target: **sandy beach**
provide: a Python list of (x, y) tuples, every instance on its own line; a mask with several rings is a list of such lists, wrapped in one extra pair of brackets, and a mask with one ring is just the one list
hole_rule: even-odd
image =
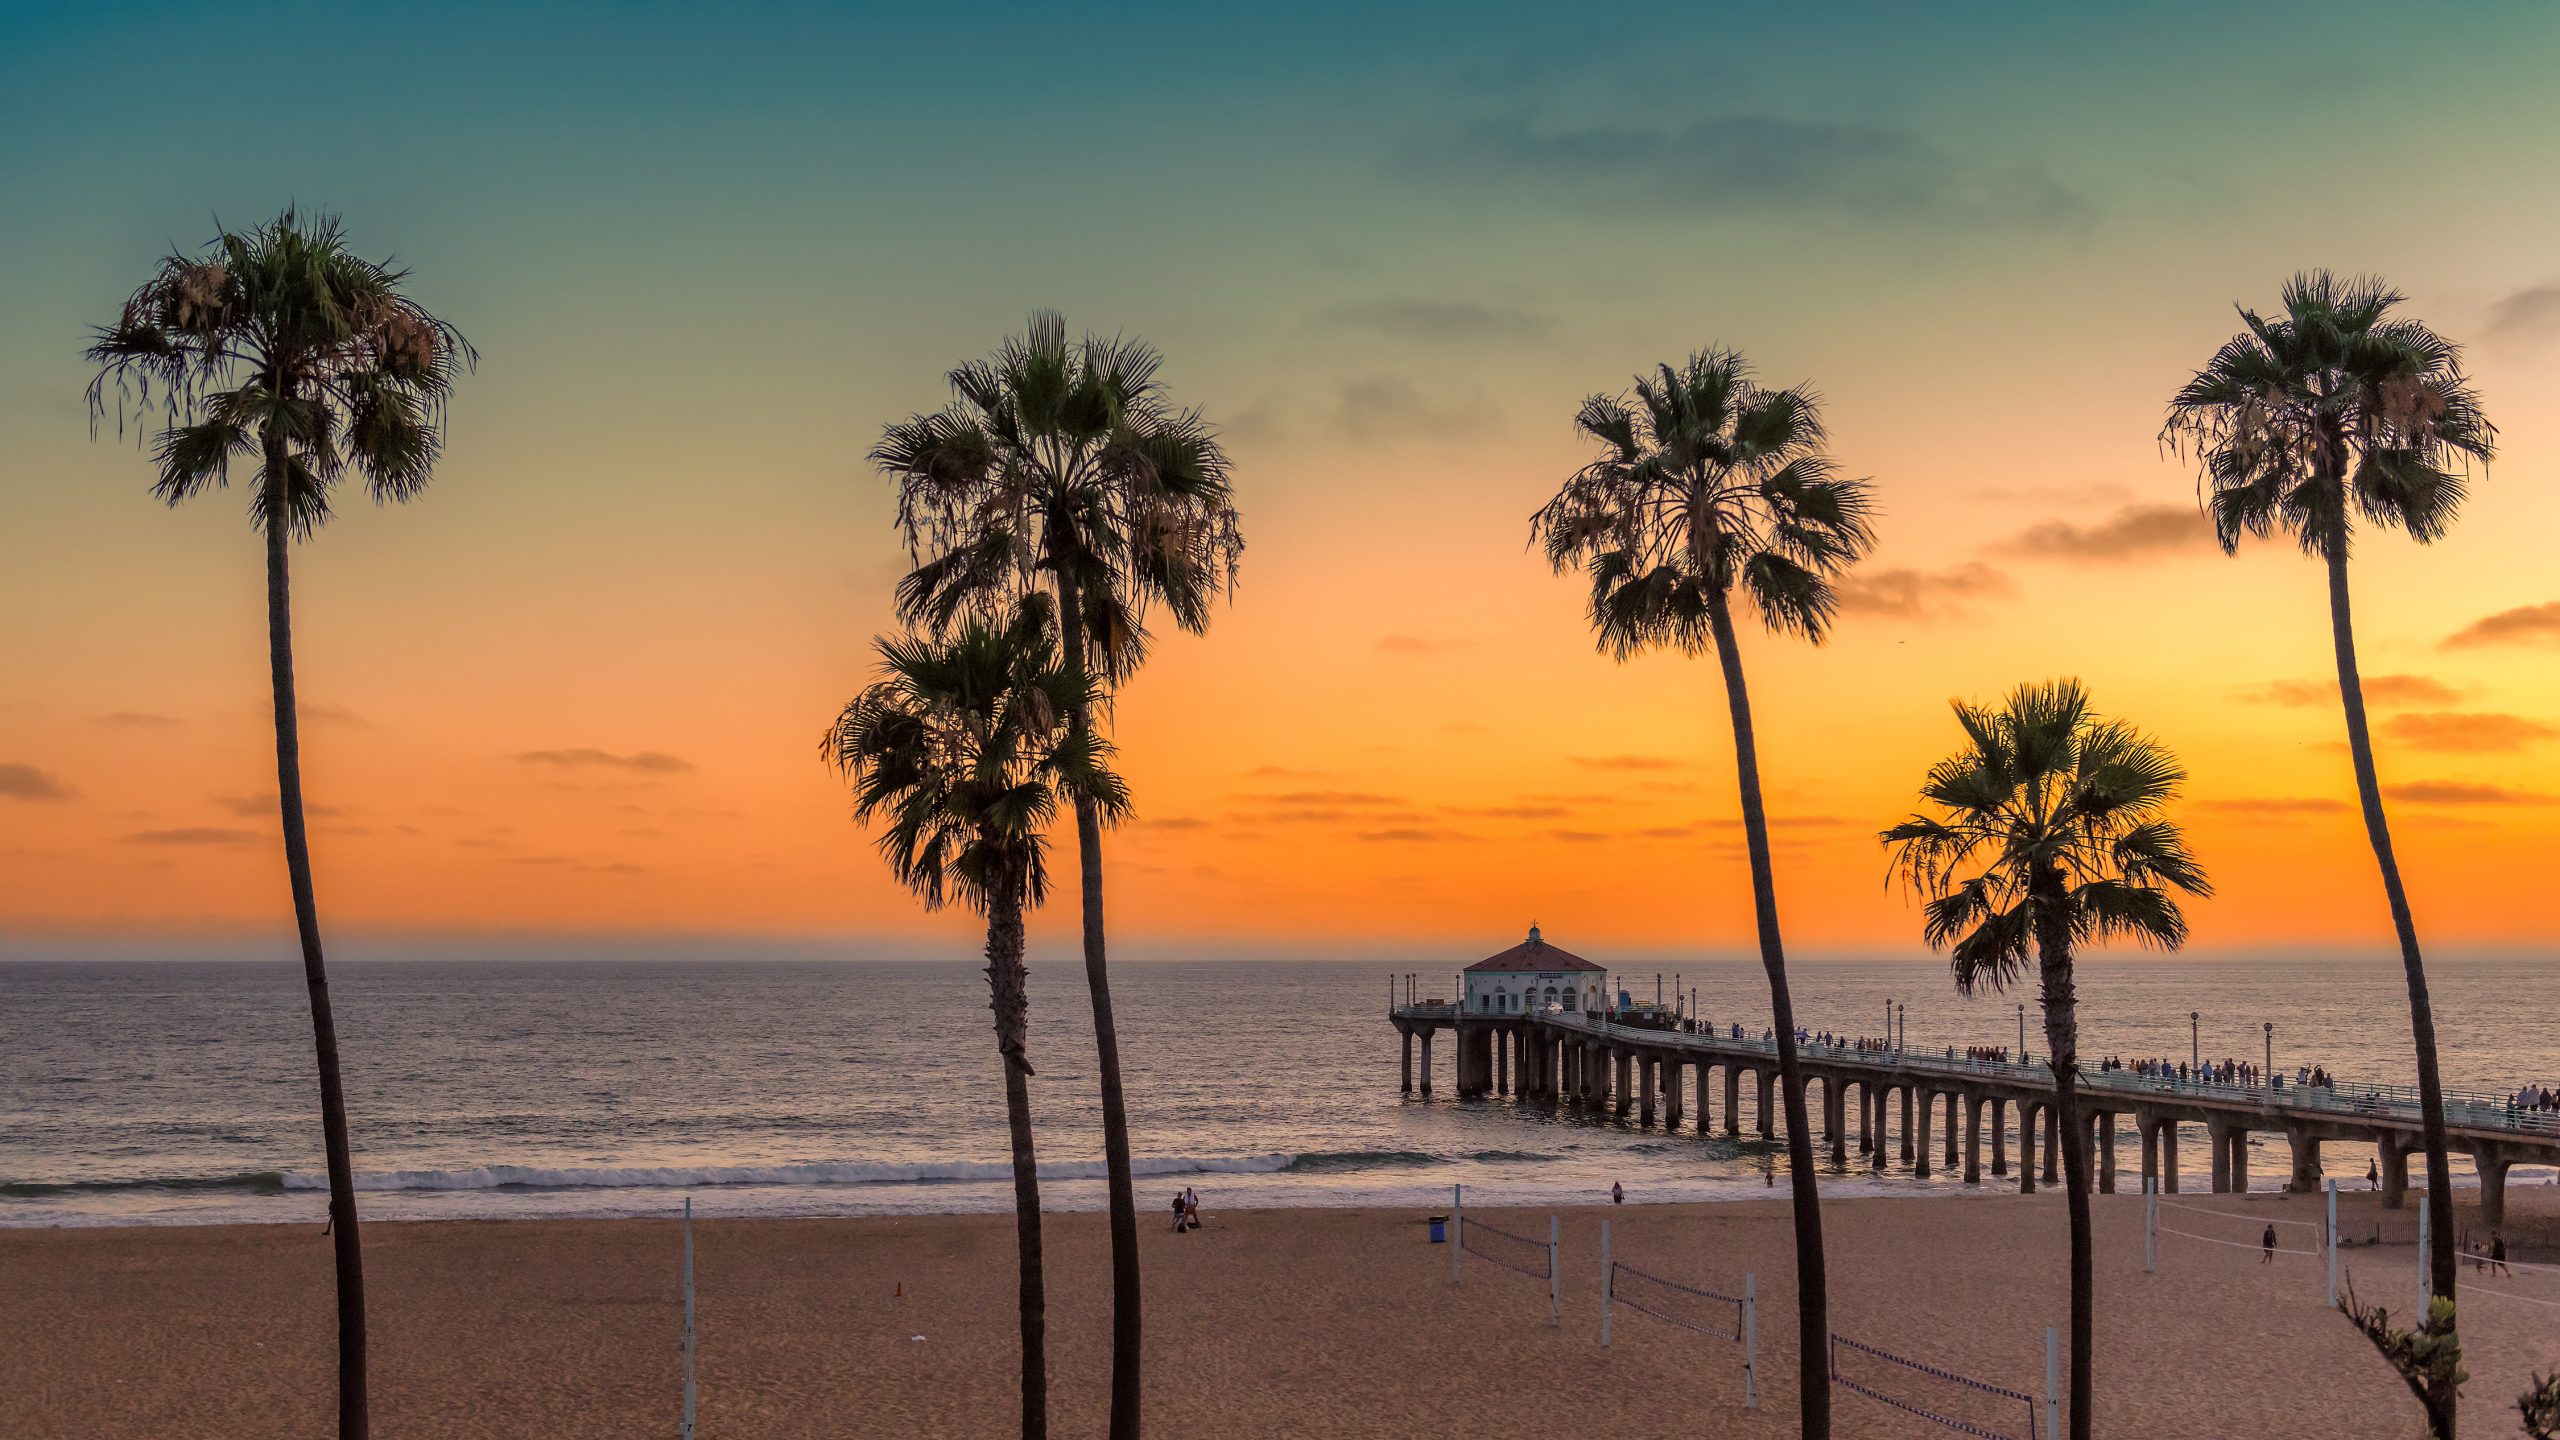
[[(1206, 1230), (1177, 1237), (1146, 1219), (1152, 1433), (1169, 1436), (1420, 1435), (1664, 1434), (1712, 1418), (1717, 1434), (1787, 1435), (1796, 1400), (1789, 1222), (1782, 1204), (1577, 1209), (1563, 1213), (1563, 1325), (1550, 1327), (1545, 1285), (1473, 1258), (1458, 1289), (1415, 1213), (1355, 1210), (1215, 1211)], [(995, 1436), (1012, 1428), (1011, 1227), (1005, 1216), (698, 1221), (702, 1436)], [(0, 1230), (0, 1271), (22, 1325), (0, 1352), (0, 1405), (11, 1437), (323, 1436), (331, 1418), (327, 1246), (310, 1226)], [(518, 1434), (570, 1437), (673, 1433), (677, 1417), (678, 1233), (673, 1222), (621, 1220), (385, 1223), (367, 1229), (379, 1436)], [(2396, 1379), (2322, 1299), (2320, 1261), (2163, 1239), (2158, 1273), (2142, 1273), (2139, 1197), (2100, 1197), (2099, 1432), (2154, 1440), (2256, 1433), (2404, 1440), (2418, 1415)], [(1841, 1333), (2016, 1390), (2043, 1394), (2043, 1327), (2066, 1322), (2063, 1213), (2053, 1197), (1985, 1196), (1827, 1204), (1835, 1326)], [(1061, 1435), (1101, 1433), (1107, 1368), (1106, 1236), (1100, 1215), (1050, 1219), (1052, 1409)], [(1617, 1258), (1712, 1289), (1757, 1271), (1762, 1407), (1742, 1411), (1738, 1346), (1620, 1310), (1611, 1347), (1598, 1345), (1599, 1225), (1608, 1219)], [(2469, 1305), (2470, 1411), (2490, 1436), (2530, 1369), (2560, 1364), (2560, 1311), (2483, 1298)], [(2315, 1219), (2316, 1200), (2265, 1196), (2182, 1198), (2247, 1218), (2182, 1217), (2200, 1230), (2251, 1237), (2264, 1218)], [(2361, 1290), (2405, 1305), (2415, 1273), (2406, 1243), (2346, 1252)], [(1838, 1433), (1852, 1438), (1947, 1433), (1855, 1394), (1838, 1395)], [(2560, 1226), (2553, 1195), (2519, 1195), (2520, 1255), (2547, 1255)], [(1880, 1373), (1887, 1385), (1993, 1420), (2000, 1405)], [(1483, 1209), (1482, 1221), (1543, 1236), (1547, 1214)], [(2560, 1274), (2500, 1284), (2560, 1300)], [(2353, 1198), (2341, 1230), (2370, 1233), (2370, 1199)]]

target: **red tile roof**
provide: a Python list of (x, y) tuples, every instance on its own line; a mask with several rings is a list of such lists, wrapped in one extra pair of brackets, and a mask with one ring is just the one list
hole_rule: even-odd
[(1533, 925), (1526, 940), (1521, 944), (1465, 967), (1468, 972), (1517, 972), (1521, 971), (1605, 973), (1605, 968), (1544, 941), (1537, 926)]

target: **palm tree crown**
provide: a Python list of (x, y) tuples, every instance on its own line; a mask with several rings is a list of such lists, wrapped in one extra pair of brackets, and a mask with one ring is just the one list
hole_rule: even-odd
[(402, 293), (407, 272), (351, 254), (339, 220), (325, 215), (305, 219), (291, 209), (247, 232), (226, 232), (196, 255), (171, 255), (126, 302), (116, 323), (98, 330), (86, 356), (101, 368), (87, 392), (93, 427), (113, 402), (121, 427), (127, 403), (149, 408), (156, 392), (168, 418), (153, 444), (156, 495), (173, 506), (212, 486), (226, 485), (234, 456), (258, 456), (253, 522), (263, 526), (278, 512), (298, 538), (327, 521), (331, 492), (353, 467), (379, 502), (406, 501), (427, 483), (441, 449), (442, 413), (457, 371), (476, 364), (476, 354), (456, 330)]
[(2211, 885), (2166, 811), (2186, 777), (2168, 749), (2129, 726), (2095, 716), (2078, 681), (2020, 686), (1997, 710), (1958, 703), (1953, 708), (1968, 743), (1929, 771), (1921, 792), (1936, 813), (1914, 815), (1881, 835), (1896, 851), (1896, 867), (1916, 892), (1928, 896), (1923, 933), (1931, 947), (1949, 951), (1959, 991), (2000, 990), (2030, 970), (2041, 919), (2071, 942), (2124, 938), (2175, 949), (2188, 931), (2175, 895), (2209, 896)]
[(2172, 400), (2163, 438), (2201, 459), (2210, 510), (2224, 549), (2235, 550), (2243, 533), (2263, 538), (2279, 526), (2293, 531), (2306, 552), (2324, 556), (2351, 533), (2358, 519), (2430, 542), (2444, 533), (2464, 500), (2467, 467), (2493, 458), (2495, 433), (2461, 367), (2460, 348), (2420, 323), (2391, 315), (2405, 297), (2372, 278), (2341, 279), (2325, 271), (2295, 276), (2282, 290), (2282, 313), (2272, 318), (2241, 308), (2244, 326)]
[(1581, 563), (1591, 577), (1591, 616), (1602, 645), (1618, 658), (1661, 644), (1695, 655), (1712, 647), (1710, 606), (1740, 583), (1770, 629), (1822, 640), (1837, 604), (1830, 581), (1873, 546), (1867, 482), (1839, 477), (1827, 454), (1818, 398), (1806, 387), (1770, 391), (1753, 382), (1748, 364), (1737, 352), (1712, 348), (1636, 381), (1633, 397), (1593, 395), (1577, 415), (1576, 428), (1606, 448), (1532, 518), (1533, 534), (1559, 573)]
[(1090, 337), (1070, 344), (1061, 316), (1042, 310), (992, 357), (950, 371), (951, 406), (888, 426), (870, 458), (899, 485), (899, 520), (919, 567), (898, 588), (902, 615), (935, 627), (1039, 585), (1043, 571), (1074, 588), (1085, 650), (1106, 681), (1124, 681), (1144, 659), (1147, 609), (1160, 602), (1186, 631), (1204, 631), (1212, 604), (1235, 580), (1243, 544), (1224, 450), (1198, 413), (1172, 407), (1159, 381), (1160, 356), (1141, 341)]
[(1045, 598), (1034, 594), (1001, 619), (970, 615), (946, 639), (886, 638), (878, 643), (882, 676), (847, 706), (822, 739), (820, 751), (853, 781), (857, 818), (882, 827), (876, 843), (898, 878), (933, 909), (955, 900), (983, 915), (1007, 902), (1034, 907), (1046, 897), (1046, 833), (1064, 802), (1089, 796), (1106, 815), (1117, 817), (1128, 807), (1126, 787), (1108, 765), (1111, 746), (1088, 729), (1071, 734), (1068, 717), (1090, 690), (1059, 663), (1052, 612)]

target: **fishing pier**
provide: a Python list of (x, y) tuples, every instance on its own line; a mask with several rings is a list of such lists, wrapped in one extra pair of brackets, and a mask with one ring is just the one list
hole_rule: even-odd
[[(1534, 928), (1529, 943), (1468, 968), (1458, 1000), (1391, 1003), (1390, 1020), (1403, 1039), (1403, 1091), (1432, 1094), (1434, 1038), (1446, 1032), (1453, 1038), (1457, 1098), (1506, 1097), (1677, 1130), (1742, 1136), (1746, 1118), (1760, 1140), (1779, 1136), (1777, 1041), (1713, 1029), (1650, 1007), (1623, 1009), (1606, 1003), (1605, 971), (1542, 942)], [(1809, 1113), (1835, 1170), (1860, 1165), (1928, 1177), (1937, 1163), (1969, 1184), (1996, 1177), (2013, 1171), (2023, 1193), (2058, 1182), (2059, 1122), (2053, 1078), (2047, 1065), (1886, 1047), (1803, 1043), (1797, 1046)], [(2141, 1175), (2164, 1193), (2178, 1193), (2181, 1132), (2201, 1130), (2215, 1193), (2247, 1190), (2251, 1135), (2281, 1132), (2291, 1149), (2290, 1191), (2320, 1188), (2323, 1142), (2363, 1142), (2377, 1148), (2384, 1207), (2405, 1204), (2411, 1151), (2422, 1148), (2416, 1088), (2337, 1081), (2328, 1086), (2242, 1085), (2084, 1068), (2077, 1088), (2082, 1121), (2090, 1128), (2099, 1192), (2118, 1188), (2118, 1127), (2129, 1123), (2140, 1136)], [(2480, 1179), (2482, 1222), (2493, 1231), (2503, 1223), (2505, 1179), (2515, 1163), (2560, 1164), (2560, 1113), (2519, 1109), (2502, 1096), (2447, 1090), (2445, 1104), (2449, 1145), (2471, 1157)]]

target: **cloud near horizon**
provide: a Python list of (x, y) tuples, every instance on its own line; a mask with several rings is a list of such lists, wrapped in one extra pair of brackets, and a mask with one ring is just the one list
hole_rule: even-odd
[(677, 774), (694, 772), (697, 767), (685, 758), (662, 752), (646, 751), (618, 754), (591, 747), (520, 752), (514, 758), (521, 763), (567, 770), (603, 769), (646, 774)]
[(2502, 611), (2483, 618), (2446, 638), (2440, 645), (2445, 649), (2464, 649), (2496, 644), (2548, 644), (2560, 642), (2560, 600)]
[(39, 802), (64, 801), (73, 798), (76, 792), (57, 777), (31, 764), (8, 763), (0, 765), (0, 797)]
[(2302, 797), (2269, 796), (2265, 797), (2232, 797), (2200, 799), (2194, 802), (2196, 808), (2213, 812), (2269, 818), (2342, 813), (2352, 808), (2345, 800), (2329, 797)]
[(2514, 790), (2489, 784), (2445, 781), (2419, 781), (2384, 786), (2387, 798), (2417, 804), (2480, 806), (2530, 805), (2550, 803), (2552, 797), (2536, 792)]
[(2179, 505), (2138, 505), (2124, 508), (2105, 520), (2086, 525), (2056, 519), (2036, 524), (1994, 548), (2000, 553), (2024, 559), (2071, 560), (2124, 563), (2170, 555), (2203, 553), (2214, 544), (2212, 523), (2197, 508)]
[(2507, 753), (2560, 734), (2552, 726), (2518, 715), (2489, 712), (2411, 712), (2390, 717), (2379, 727), (2385, 736), (2410, 748), (2446, 753)]
[(1664, 771), (1690, 768), (1691, 762), (1673, 757), (1631, 754), (1618, 754), (1605, 756), (1570, 756), (1570, 763), (1585, 769), (1616, 771)]
[(1971, 602), (2012, 597), (2018, 592), (2014, 581), (2004, 572), (1984, 562), (1974, 561), (1938, 572), (1904, 568), (1849, 573), (1838, 585), (1836, 591), (1842, 613), (1921, 621), (1954, 618), (1965, 613)]
[(1500, 429), (1501, 413), (1481, 392), (1470, 387), (1449, 396), (1429, 393), (1402, 376), (1382, 375), (1348, 379), (1337, 385), (1331, 419), (1335, 428), (1343, 437), (1362, 442), (1463, 439)]
[[(2418, 704), (2450, 704), (2459, 700), (2463, 692), (2444, 682), (2430, 677), (2411, 674), (2386, 674), (2361, 677), (2361, 689), (2368, 704), (2391, 705)], [(2340, 703), (2340, 691), (2335, 679), (2310, 681), (2277, 680), (2242, 695), (2243, 700), (2292, 707), (2333, 706)]]
[(268, 838), (265, 832), (223, 827), (176, 827), (135, 832), (119, 837), (119, 843), (131, 845), (181, 847), (246, 845)]
[(1431, 155), (1416, 157), (1432, 175), (1541, 189), (1562, 199), (1721, 215), (1753, 210), (1784, 214), (1852, 215), (1865, 220), (1923, 221), (1986, 228), (2068, 229), (2086, 225), (2092, 209), (2085, 198), (2031, 165), (1980, 165), (1908, 130), (1751, 114), (1719, 116), (1680, 124), (1642, 123), (1542, 126), (1523, 113), (1478, 120)]

